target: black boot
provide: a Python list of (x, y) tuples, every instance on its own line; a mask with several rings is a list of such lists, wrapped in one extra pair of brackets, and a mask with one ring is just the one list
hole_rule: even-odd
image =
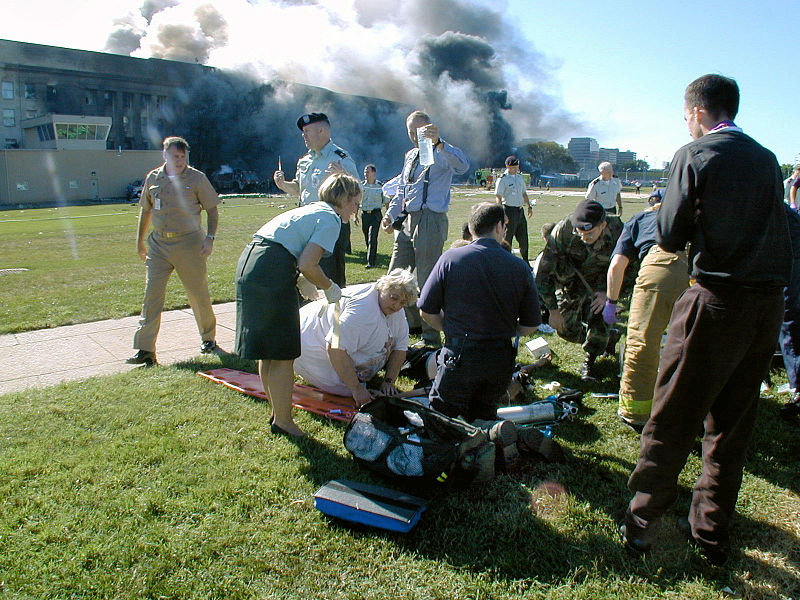
[(602, 356), (605, 357), (612, 357), (617, 355), (617, 351), (616, 347), (617, 343), (621, 337), (621, 331), (613, 326), (609, 331), (609, 335), (606, 347)]
[(581, 369), (581, 379), (585, 382), (596, 381), (596, 377), (594, 373), (594, 368), (596, 357), (594, 354), (587, 353)]

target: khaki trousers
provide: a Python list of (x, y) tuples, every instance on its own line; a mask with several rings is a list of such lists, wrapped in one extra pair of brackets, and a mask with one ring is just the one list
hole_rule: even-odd
[(146, 272), (146, 281), (145, 294), (139, 327), (134, 336), (133, 347), (140, 350), (155, 351), (156, 339), (159, 331), (167, 284), (174, 269), (176, 271), (186, 291), (189, 303), (193, 311), (202, 341), (215, 341), (216, 320), (212, 307), (207, 283), (206, 268), (206, 258), (199, 254), (205, 235), (202, 230), (197, 231), (168, 238), (156, 232), (152, 232), (148, 238), (148, 254), (145, 262)]
[(688, 286), (688, 266), (685, 252), (669, 253), (655, 244), (642, 261), (634, 289), (630, 309), (622, 377), (620, 384), (618, 414), (629, 422), (643, 425), (650, 416), (654, 388), (659, 366), (661, 341), (670, 319), (675, 302)]

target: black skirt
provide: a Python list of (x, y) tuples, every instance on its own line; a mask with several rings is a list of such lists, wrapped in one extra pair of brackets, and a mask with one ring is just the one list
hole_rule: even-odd
[(235, 352), (242, 358), (258, 360), (293, 360), (301, 355), (299, 312), (299, 298), (296, 290), (297, 264), (295, 257), (281, 245), (275, 242), (257, 238), (246, 247), (239, 259), (236, 274), (236, 301), (237, 305), (235, 343)]

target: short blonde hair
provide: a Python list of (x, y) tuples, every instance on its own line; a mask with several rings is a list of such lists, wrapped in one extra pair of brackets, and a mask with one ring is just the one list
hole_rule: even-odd
[(418, 296), (418, 286), (416, 276), (409, 270), (397, 268), (387, 274), (379, 278), (376, 284), (376, 289), (387, 293), (392, 292), (400, 294), (404, 297), (406, 306), (414, 303)]
[(362, 192), (360, 182), (350, 174), (344, 173), (334, 173), (327, 177), (320, 186), (319, 191), (319, 199), (335, 207), (341, 207), (350, 198), (360, 196)]

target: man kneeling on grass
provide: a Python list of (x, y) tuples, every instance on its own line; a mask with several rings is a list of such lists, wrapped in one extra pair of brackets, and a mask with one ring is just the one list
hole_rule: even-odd
[(353, 397), (359, 407), (372, 398), (365, 385), (385, 366), (386, 374), (379, 390), (382, 395), (396, 395), (395, 381), (406, 358), (409, 335), (408, 326), (403, 308), (414, 303), (417, 297), (417, 281), (409, 270), (395, 269), (374, 283), (350, 286), (344, 289), (339, 304), (326, 304), (325, 300), (319, 300), (306, 305), (300, 310), (301, 330), (301, 355), (294, 363), (294, 371), (312, 385), (328, 393)]

